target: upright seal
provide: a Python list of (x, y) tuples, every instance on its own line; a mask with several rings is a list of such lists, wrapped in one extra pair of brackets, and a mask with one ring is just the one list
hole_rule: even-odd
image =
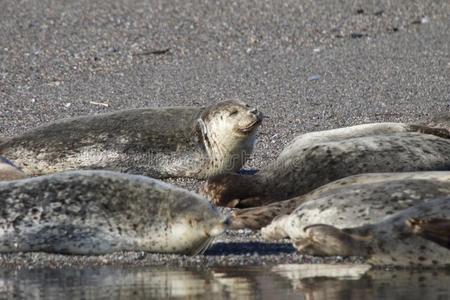
[(36, 128), (17, 136), (3, 140), (0, 144), (0, 154), (10, 158), (27, 174), (32, 175), (48, 174), (73, 169), (103, 169), (142, 174), (156, 178), (181, 177), (205, 178), (227, 171), (234, 172), (239, 170), (252, 152), (257, 129), (262, 119), (261, 113), (241, 101), (224, 101), (205, 108), (176, 107), (136, 109), (65, 119)]

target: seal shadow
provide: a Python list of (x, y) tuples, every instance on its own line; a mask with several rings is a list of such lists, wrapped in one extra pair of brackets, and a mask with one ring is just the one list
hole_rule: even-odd
[(265, 255), (288, 254), (295, 253), (296, 249), (289, 243), (268, 243), (258, 242), (236, 243), (231, 243), (219, 242), (214, 244), (208, 249), (204, 253), (204, 255), (212, 256), (231, 255), (241, 255), (250, 254)]

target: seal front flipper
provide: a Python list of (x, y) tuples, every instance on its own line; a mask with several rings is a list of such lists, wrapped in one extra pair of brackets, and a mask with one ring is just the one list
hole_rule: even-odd
[(450, 219), (443, 219), (437, 218), (427, 219), (411, 218), (406, 221), (406, 225), (409, 227), (412, 233), (420, 236), (426, 239), (436, 243), (446, 248), (450, 249)]
[(368, 237), (352, 234), (350, 230), (342, 229), (342, 230), (330, 225), (318, 224), (314, 224), (304, 228), (306, 235), (304, 238), (297, 239), (292, 242), (300, 253), (317, 256), (360, 256), (367, 257), (371, 248), (369, 244), (371, 239)]

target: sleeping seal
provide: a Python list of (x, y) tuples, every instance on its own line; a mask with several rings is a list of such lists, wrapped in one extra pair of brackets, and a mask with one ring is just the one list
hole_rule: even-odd
[[(450, 138), (450, 134), (448, 130), (444, 128), (439, 128), (421, 125), (402, 123), (383, 122), (385, 123), (371, 123), (320, 131), (311, 132), (299, 135), (288, 144), (279, 155), (278, 159), (283, 159), (284, 155), (290, 155), (291, 152), (314, 144), (337, 141), (342, 141), (348, 139), (378, 135), (382, 135), (406, 132), (417, 132), (426, 134), (430, 134), (445, 138)], [(443, 125), (439, 123), (434, 123), (431, 125)]]
[(308, 146), (296, 148), (291, 148), (289, 152), (285, 151), (278, 159), (255, 175), (251, 176), (228, 173), (219, 175), (209, 179), (203, 187), (201, 192), (217, 205), (235, 207), (245, 207), (260, 206), (302, 195), (316, 188), (332, 181), (356, 174), (378, 172), (398, 172), (444, 170), (450, 170), (450, 139), (445, 139), (432, 135), (413, 132), (406, 132), (345, 139), (340, 141), (321, 142)]
[(65, 119), (36, 128), (17, 136), (0, 141), (0, 154), (10, 158), (28, 175), (39, 175), (53, 173), (73, 169), (104, 169), (143, 174), (156, 178), (179, 177), (204, 178), (227, 171), (238, 171), (252, 152), (257, 129), (261, 122), (262, 114), (241, 101), (224, 101), (205, 108), (176, 107), (136, 109)]
[(339, 227), (358, 226), (368, 223), (374, 223), (386, 216), (429, 199), (440, 197), (450, 196), (450, 172), (441, 171), (433, 172), (375, 173), (353, 175), (324, 185), (304, 195), (287, 200), (258, 207), (233, 210), (232, 229), (248, 228), (256, 230), (263, 227), (262, 232), (263, 237), (267, 239), (279, 239), (289, 237), (296, 237), (303, 232), (303, 228), (309, 225), (317, 223), (328, 224)]
[(20, 170), (10, 161), (4, 157), (0, 156), (0, 181), (4, 181), (21, 179), (26, 177), (26, 175)]
[(0, 215), (0, 252), (23, 252), (38, 251), (68, 254), (103, 254), (118, 251), (140, 251), (164, 253), (196, 254), (204, 251), (214, 238), (225, 230), (228, 220), (205, 199), (195, 194), (151, 178), (108, 171), (73, 171), (69, 172), (0, 183)]
[(450, 265), (450, 197), (431, 200), (401, 211), (374, 224), (342, 229), (328, 225), (318, 224), (309, 226), (304, 229), (306, 237), (292, 241), (294, 245), (301, 253), (324, 256), (357, 256), (366, 257), (371, 264), (378, 265), (413, 266), (441, 266)]

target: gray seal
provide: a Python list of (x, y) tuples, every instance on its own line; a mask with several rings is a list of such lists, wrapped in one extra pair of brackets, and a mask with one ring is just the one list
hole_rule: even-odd
[(21, 179), (26, 177), (26, 174), (24, 173), (19, 169), (10, 161), (4, 157), (0, 156), (0, 181), (4, 181)]
[(215, 237), (224, 231), (228, 223), (228, 218), (224, 216), (205, 199), (196, 194), (151, 178), (108, 171), (72, 171), (63, 173), (12, 181), (0, 182), (0, 213), (2, 217), (0, 221), (0, 252), (24, 252), (37, 251), (68, 254), (104, 254), (119, 251), (139, 251), (165, 253), (196, 254), (205, 250)]
[(293, 241), (294, 246), (302, 253), (321, 256), (359, 256), (367, 258), (368, 262), (374, 265), (417, 266), (448, 266), (450, 262), (450, 198), (441, 198), (422, 203), (401, 211), (374, 224), (341, 229), (329, 225), (315, 224), (305, 228), (305, 238)]
[(231, 228), (235, 229), (248, 228), (255, 230), (263, 227), (262, 232), (263, 237), (269, 240), (296, 237), (302, 234), (304, 227), (316, 223), (328, 224), (340, 227), (357, 226), (369, 223), (373, 223), (396, 212), (427, 200), (439, 197), (450, 196), (450, 172), (442, 171), (429, 172), (375, 173), (353, 175), (327, 184), (301, 196), (263, 206), (243, 209), (234, 209)]
[(450, 140), (431, 135), (414, 132), (403, 132), (372, 136), (351, 138), (337, 141), (321, 142), (296, 148), (292, 147), (286, 151), (275, 161), (255, 175), (244, 175), (228, 173), (210, 178), (202, 188), (201, 192), (217, 205), (243, 208), (247, 207), (260, 206), (305, 194), (322, 185), (349, 176), (364, 173), (401, 172), (444, 170), (450, 170)]
[(0, 153), (14, 161), (26, 174), (33, 175), (49, 174), (72, 169), (103, 169), (147, 175), (156, 178), (183, 177), (204, 178), (227, 171), (234, 172), (240, 169), (253, 150), (257, 129), (261, 122), (262, 114), (241, 101), (224, 101), (205, 108), (183, 107), (148, 108), (127, 110), (60, 120), (31, 130), (20, 135), (0, 140)]
[(340, 228), (360, 226), (371, 223), (375, 223), (386, 217), (406, 208), (440, 197), (450, 197), (450, 172), (446, 171), (430, 172), (379, 173), (354, 175), (325, 185), (308, 194), (284, 201), (271, 204), (275, 206), (286, 206), (288, 201), (293, 205), (298, 204), (292, 213), (283, 216), (279, 215), (267, 226), (261, 229), (264, 238), (269, 240), (285, 238), (298, 239), (304, 232), (304, 228), (312, 224), (328, 224)]

